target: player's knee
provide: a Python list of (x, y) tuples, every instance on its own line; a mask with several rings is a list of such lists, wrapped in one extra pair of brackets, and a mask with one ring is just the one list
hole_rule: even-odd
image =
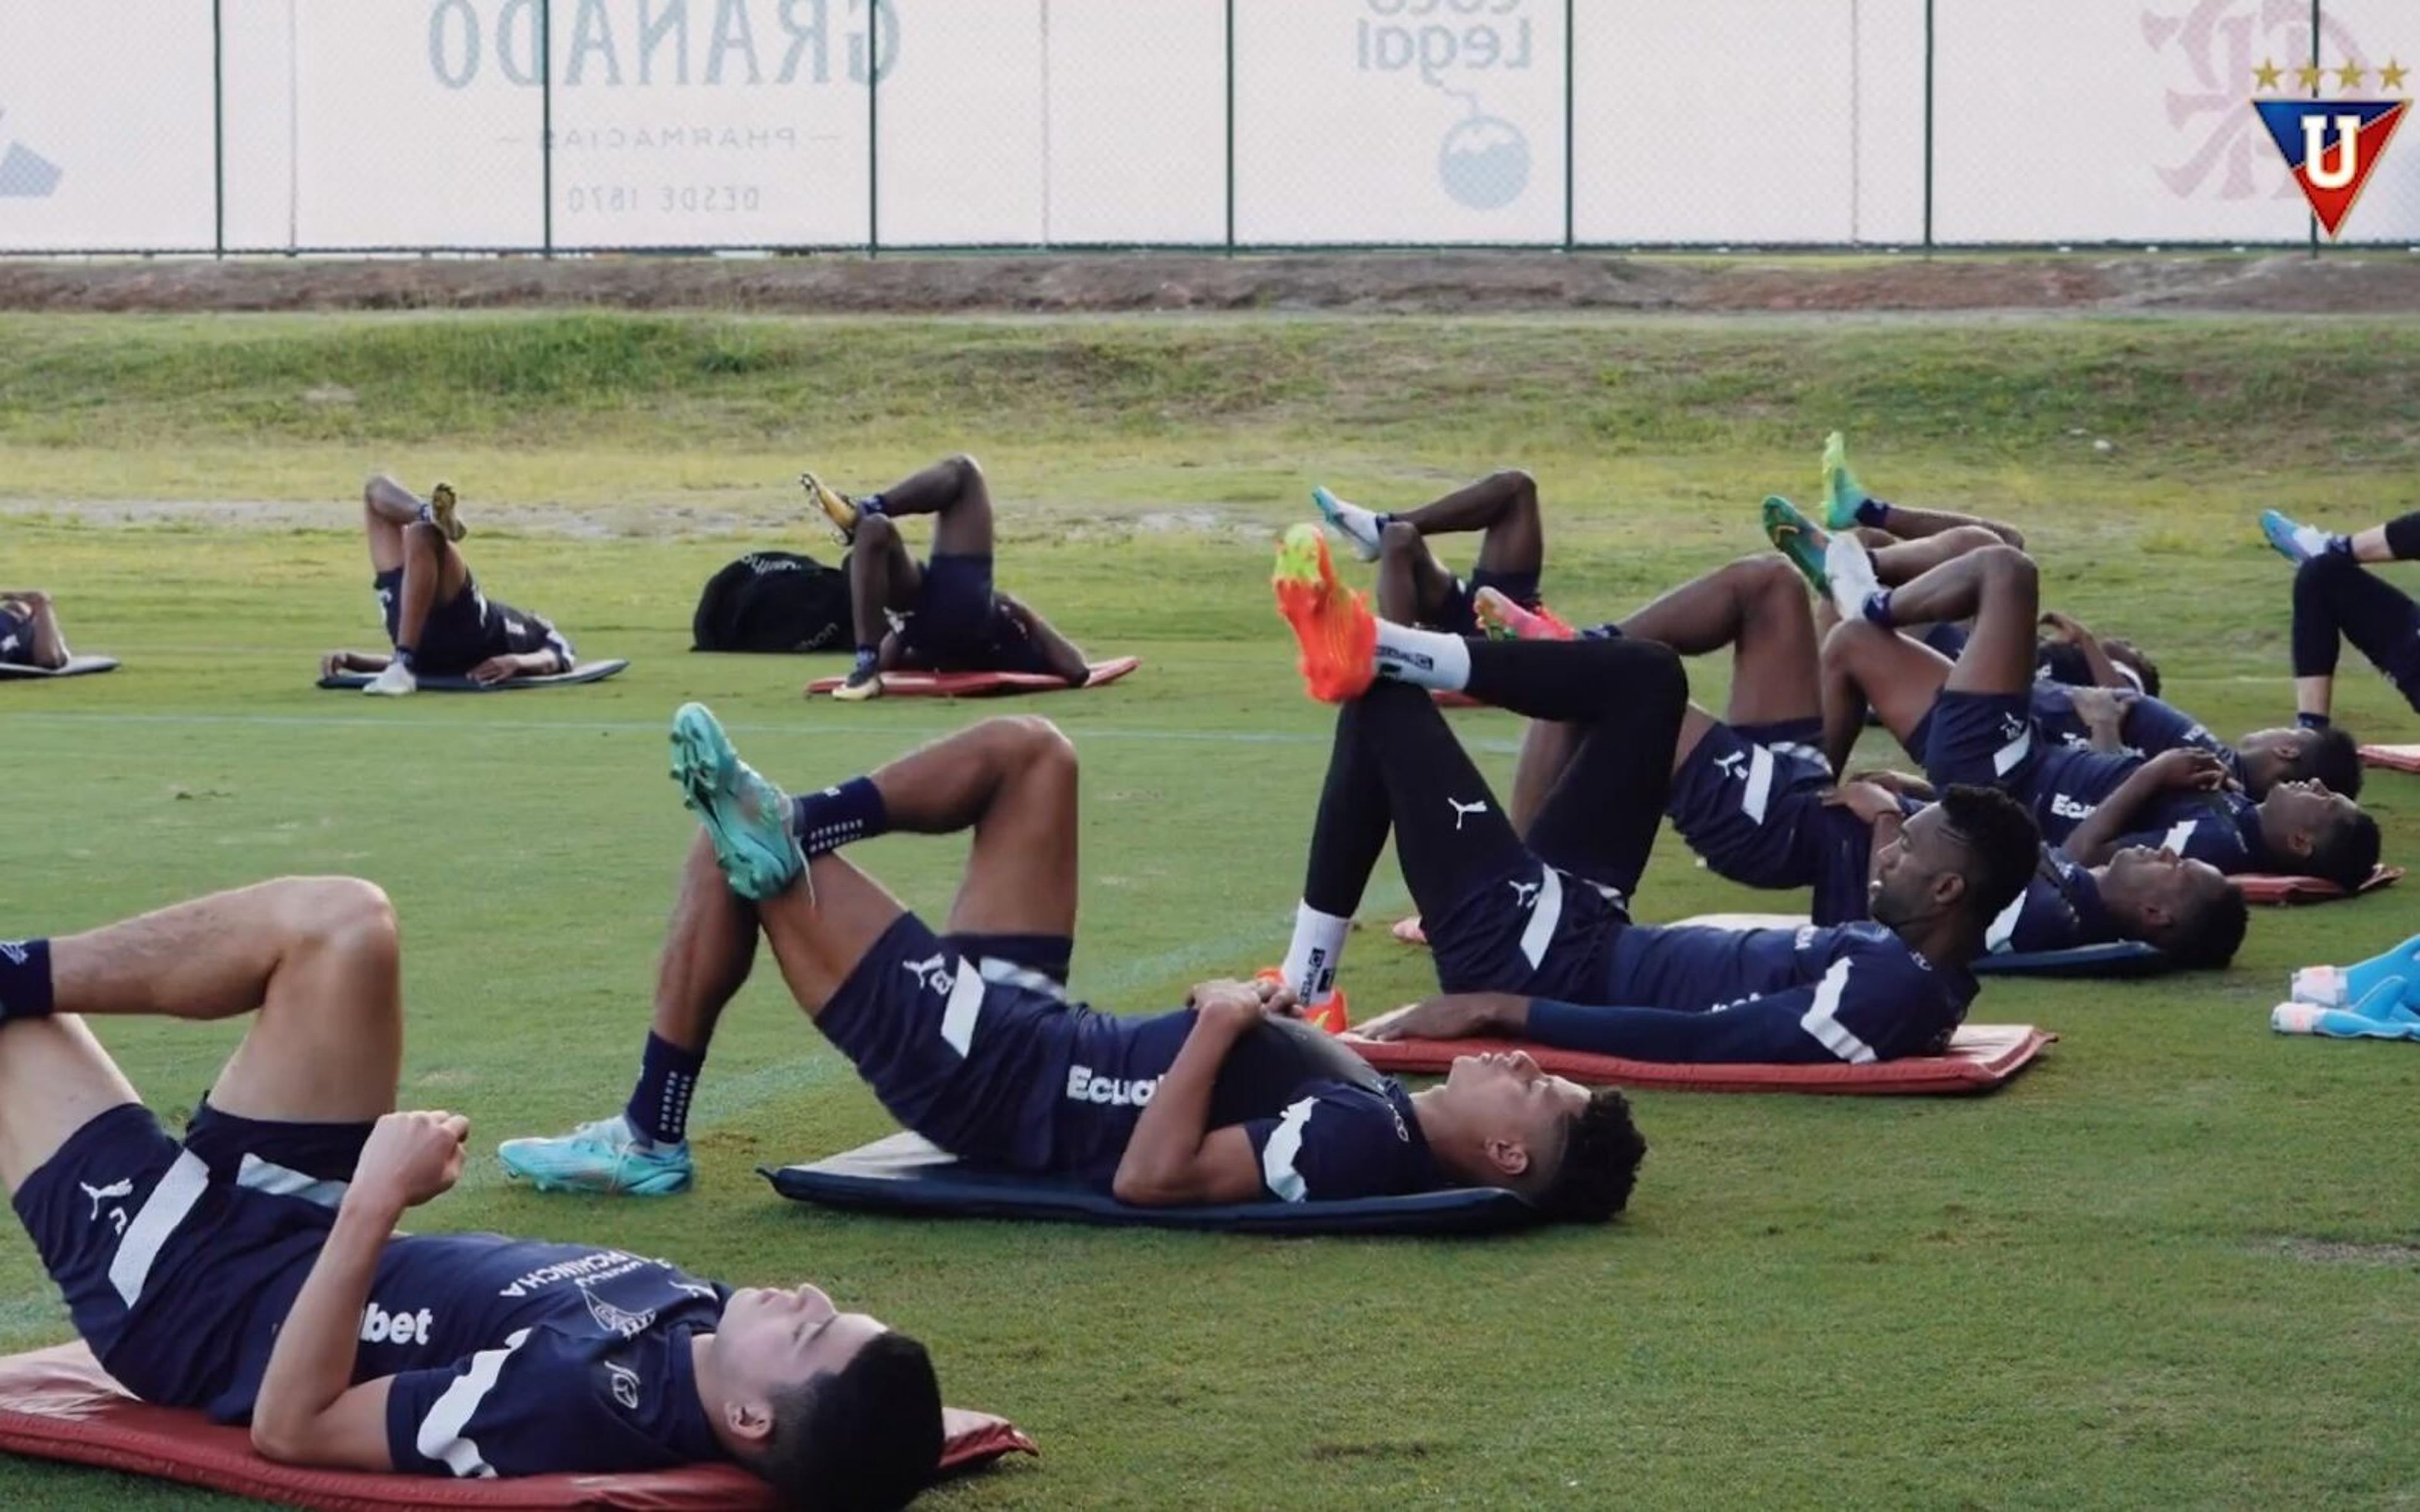
[(387, 894), (376, 884), (358, 877), (328, 876), (296, 879), (290, 887), (287, 902), (289, 927), (305, 939), (355, 950), (377, 951), (392, 957), (400, 949), (396, 914)]
[(859, 517), (851, 544), (854, 548), (863, 550), (887, 551), (901, 539), (897, 526), (888, 516), (876, 513), (865, 513)]
[(1512, 492), (1514, 507), (1535, 510), (1538, 499), (1538, 490), (1535, 477), (1525, 469), (1512, 468), (1501, 470), (1491, 475), (1491, 482)]
[(363, 488), (363, 501), (365, 505), (373, 504), (382, 491), (399, 488), (399, 485), (390, 476), (382, 473), (373, 473), (365, 479)]
[(2294, 596), (2299, 603), (2312, 603), (2331, 597), (2343, 591), (2349, 579), (2359, 573), (2359, 567), (2349, 555), (2335, 552), (2322, 552), (2304, 561), (2297, 569), (2294, 583)]
[(443, 541), (442, 534), (433, 521), (416, 520), (402, 528), (402, 540), (408, 552), (428, 555), (436, 555)]
[(1074, 770), (1078, 762), (1074, 744), (1051, 719), (1038, 716), (1007, 717), (1005, 722), (1012, 727), (1010, 736), (1023, 762), (1032, 765)]
[(1985, 581), (1997, 595), (2016, 597), (2039, 604), (2039, 573), (2034, 558), (2015, 548), (1996, 543), (1973, 554)]
[(1411, 553), (1420, 548), (1421, 537), (1418, 528), (1400, 520), (1390, 521), (1382, 528), (1379, 537), (1382, 560), (1398, 557)]
[(1742, 599), (1761, 599), (1769, 596), (1789, 598), (1803, 603), (1806, 597), (1804, 580), (1790, 561), (1771, 551), (1738, 558), (1722, 569), (1723, 577)]
[(2022, 551), (2023, 540), (2007, 541), (1999, 534), (1980, 525), (1961, 525), (1943, 532), (1947, 540), (1954, 545), (1955, 552), (1961, 554), (2005, 547), (2009, 549)]
[(1821, 649), (1821, 664), (1824, 674), (1855, 680), (1875, 647), (1892, 633), (1865, 619), (1840, 621), (1825, 637)]

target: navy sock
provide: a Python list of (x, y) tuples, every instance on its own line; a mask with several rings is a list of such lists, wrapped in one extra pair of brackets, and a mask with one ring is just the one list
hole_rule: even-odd
[(626, 1110), (626, 1119), (640, 1135), (660, 1146), (682, 1143), (690, 1104), (706, 1052), (681, 1049), (650, 1031), (644, 1048), (640, 1076)]
[(876, 492), (859, 497), (854, 501), (861, 514), (885, 514), (885, 501), (883, 494)]
[(1879, 589), (1869, 594), (1861, 609), (1862, 615), (1868, 621), (1885, 628), (1896, 628), (1892, 608), (1892, 590)]
[(1871, 528), (1882, 529), (1886, 528), (1886, 522), (1891, 506), (1885, 501), (1869, 497), (1858, 504), (1854, 512), (1854, 517), (1859, 524)]
[(878, 647), (861, 645), (857, 648), (851, 674), (852, 678), (874, 671), (878, 658)]
[(796, 795), (792, 827), (808, 857), (822, 855), (857, 841), (874, 838), (888, 832), (890, 820), (882, 795), (870, 779), (860, 777), (826, 790)]
[(415, 671), (415, 652), (411, 646), (396, 645), (396, 660), (408, 671)]
[(48, 1017), (54, 1008), (50, 941), (44, 937), (17, 941), (0, 941), (0, 1024), (22, 1019)]
[(2298, 728), (2323, 732), (2331, 727), (2332, 721), (2329, 715), (2320, 713), (2302, 712), (2297, 714), (2296, 720)]
[(2327, 537), (2323, 549), (2326, 553), (2349, 557), (2353, 554), (2353, 546), (2352, 537), (2348, 534), (2332, 534)]

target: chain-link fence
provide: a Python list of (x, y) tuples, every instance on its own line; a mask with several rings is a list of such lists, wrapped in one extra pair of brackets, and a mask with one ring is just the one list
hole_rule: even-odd
[[(1487, 245), (1539, 247), (2302, 244), (2315, 234), (2300, 191), (2250, 102), (2256, 95), (2400, 100), (2420, 57), (2420, 8), (2410, 0), (155, 0), (136, 9), (77, 0), (14, 0), (0, 11), (0, 253), (277, 253)], [(2420, 242), (2420, 142), (2380, 157), (2343, 239)]]

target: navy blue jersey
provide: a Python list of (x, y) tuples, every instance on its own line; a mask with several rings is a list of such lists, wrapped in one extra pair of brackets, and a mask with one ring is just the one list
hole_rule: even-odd
[[(914, 915), (903, 915), (875, 944), (816, 1021), (900, 1122), (970, 1163), (1070, 1174), (1108, 1191), (1135, 1127), (1193, 1026), (1190, 1010), (1136, 1020), (1101, 1014), (1013, 973), (992, 971), (960, 935), (935, 936)], [(1433, 1188), (1441, 1181), (1405, 1092), (1333, 1039), (1295, 1021), (1263, 1024), (1233, 1048), (1213, 1089), (1210, 1128), (1244, 1127), (1271, 1198), (1291, 1201), (1387, 1195)]]
[(2142, 764), (2143, 757), (2130, 753), (2104, 753), (2057, 747), (2042, 750), (2023, 782), (2010, 788), (2012, 795), (2029, 805), (2046, 843), (2061, 845), (2084, 821)]
[(2266, 871), (2271, 859), (2261, 832), (2259, 808), (2238, 791), (2217, 793), (2170, 792), (2159, 795), (2134, 814), (2133, 828), (2115, 841), (2118, 848), (2135, 845), (2170, 850), (2184, 859), (2207, 861), (2226, 876)]
[(1936, 968), (1880, 924), (1738, 931), (1689, 926), (1626, 928), (1613, 944), (1604, 1001), (1617, 1008), (1533, 1001), (1528, 1014), (1528, 1037), (1545, 1043), (1643, 1059), (1687, 1062), (1869, 1063), (1935, 1051), (1961, 1023), (1978, 990), (1975, 979), (1962, 968)]
[(2111, 942), (2125, 937), (2102, 903), (2095, 874), (2055, 847), (2043, 846), (2040, 867), (2022, 895), (1987, 926), (1986, 948), (1993, 954), (2046, 952)]
[(364, 1317), (355, 1380), (393, 1376), (387, 1406), (389, 1447), (397, 1471), (462, 1476), (665, 1468), (723, 1457), (697, 1394), (691, 1350), (693, 1335), (713, 1331), (728, 1294), (661, 1261), (614, 1250), (474, 1234), (397, 1238), (386, 1245)]
[[(1214, 1090), (1209, 1127), (1241, 1126), (1250, 1143), (1267, 1197), (1287, 1202), (1389, 1195), (1431, 1189), (1440, 1180), (1406, 1092), (1392, 1079), (1377, 1074), (1335, 1040), (1297, 1021), (1267, 1021), (1233, 1048)], [(1191, 1030), (1196, 1014), (1190, 1009), (1145, 1019), (1125, 1019), (1079, 1010), (1057, 1121), (1059, 1165), (1106, 1183), (1112, 1179), (1141, 1113)]]
[[(657, 1469), (723, 1458), (696, 1391), (690, 1341), (717, 1325), (727, 1294), (664, 1263), (612, 1249), (462, 1234), (392, 1238), (382, 1250), (359, 1325), (354, 1383), (390, 1378), (386, 1428), (393, 1466), (405, 1473), (464, 1476)], [(147, 1402), (203, 1410), (217, 1422), (250, 1418), (280, 1330), (334, 1224), (334, 1208), (370, 1124), (283, 1124), (229, 1117), (204, 1103), (182, 1143), (167, 1135), (147, 1109), (127, 1103), (93, 1119), (20, 1188), (15, 1204), (85, 1337), (109, 1372)]]
[[(2242, 760), (2231, 747), (2217, 739), (2202, 722), (2159, 699), (2142, 695), (2127, 703), (2120, 736), (2127, 750), (2149, 758), (2175, 748), (2196, 748), (2216, 755), (2239, 783), (2245, 779)], [(2090, 733), (2074, 710), (2071, 687), (2043, 680), (2034, 685), (2033, 713), (2036, 725), (2054, 743), (2075, 748), (2090, 748)]]
[(34, 655), (34, 637), (31, 619), (0, 608), (0, 663), (32, 666)]

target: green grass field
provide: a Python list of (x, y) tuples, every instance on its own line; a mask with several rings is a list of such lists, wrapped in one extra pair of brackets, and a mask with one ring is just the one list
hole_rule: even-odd
[[(723, 1022), (698, 1102), (701, 1190), (671, 1201), (593, 1206), (507, 1188), (491, 1144), (617, 1108), (637, 1062), (654, 953), (688, 825), (664, 773), (664, 721), (685, 698), (712, 703), (760, 765), (792, 783), (836, 780), (986, 711), (978, 705), (805, 703), (798, 687), (831, 663), (687, 654), (693, 594), (713, 567), (747, 547), (807, 542), (787, 478), (809, 461), (846, 486), (871, 486), (949, 449), (979, 453), (1003, 505), (1003, 580), (1097, 653), (1140, 653), (1146, 670), (1113, 691), (1016, 705), (1060, 720), (1085, 762), (1081, 994), (1125, 1011), (1168, 1007), (1189, 982), (1274, 960), (1291, 918), (1329, 721), (1300, 695), (1266, 593), (1267, 545), (1316, 480), (1383, 506), (1512, 461), (1544, 482), (1558, 608), (1601, 618), (1754, 547), (1758, 498), (1810, 490), (1821, 433), (1845, 424), (1882, 492), (2011, 517), (2031, 533), (2055, 602), (2160, 656), (2175, 699), (2229, 732), (2284, 717), (2288, 574), (2251, 526), (2270, 502), (2350, 525), (2412, 506), (2420, 322), (1260, 319), (904, 322), (498, 315), (475, 317), (0, 318), (0, 575), (56, 593), (76, 645), (127, 659), (112, 677), (0, 689), (9, 786), (0, 933), (70, 931), (204, 890), (281, 872), (350, 871), (380, 880), (401, 908), (411, 1029), (403, 1100), (469, 1112), (481, 1159), (422, 1224), (609, 1241), (741, 1284), (807, 1276), (931, 1342), (952, 1399), (1014, 1414), (1047, 1454), (935, 1494), (940, 1507), (1469, 1505), (2395, 1505), (2420, 1481), (2411, 1365), (2420, 1253), (2402, 1145), (2414, 1051), (2272, 1037), (2265, 1017), (2294, 964), (2365, 956), (2420, 926), (2411, 887), (2325, 910), (2261, 915), (2234, 971), (2139, 985), (1993, 984), (1975, 1015), (2059, 1030), (2048, 1060), (1994, 1098), (1955, 1102), (1641, 1096), (1652, 1152), (1631, 1212), (1613, 1227), (1470, 1242), (1271, 1241), (979, 1223), (917, 1226), (781, 1204), (752, 1171), (882, 1134), (887, 1119), (764, 971)], [(376, 638), (353, 494), (373, 466), (461, 486), (482, 579), (634, 669), (611, 685), (566, 693), (381, 702), (309, 688), (318, 652)], [(110, 1023), (103, 1036), (163, 1112), (190, 1109), (240, 1027)], [(1384, 937), (1405, 899), (1390, 869), (1373, 888), (1345, 976), (1363, 1012), (1421, 993), (1427, 963)], [(0, 1461), (0, 1505), (129, 1510), (209, 1503), (132, 1481)], [(56, 1342), (69, 1329), (27, 1244), (0, 1241), (0, 1348)], [(1642, 918), (1793, 903), (1710, 879), (1668, 836), (1647, 877)], [(892, 838), (857, 854), (912, 903), (940, 909), (963, 855), (957, 842)], [(2339, 712), (2365, 736), (2420, 740), (2420, 719), (2351, 656)], [(2395, 861), (2420, 854), (2420, 780), (2381, 775), (2370, 790)], [(1499, 776), (1517, 731), (1501, 716), (1456, 719)], [(1697, 665), (1699, 698), (1718, 702), (1727, 669)]]

